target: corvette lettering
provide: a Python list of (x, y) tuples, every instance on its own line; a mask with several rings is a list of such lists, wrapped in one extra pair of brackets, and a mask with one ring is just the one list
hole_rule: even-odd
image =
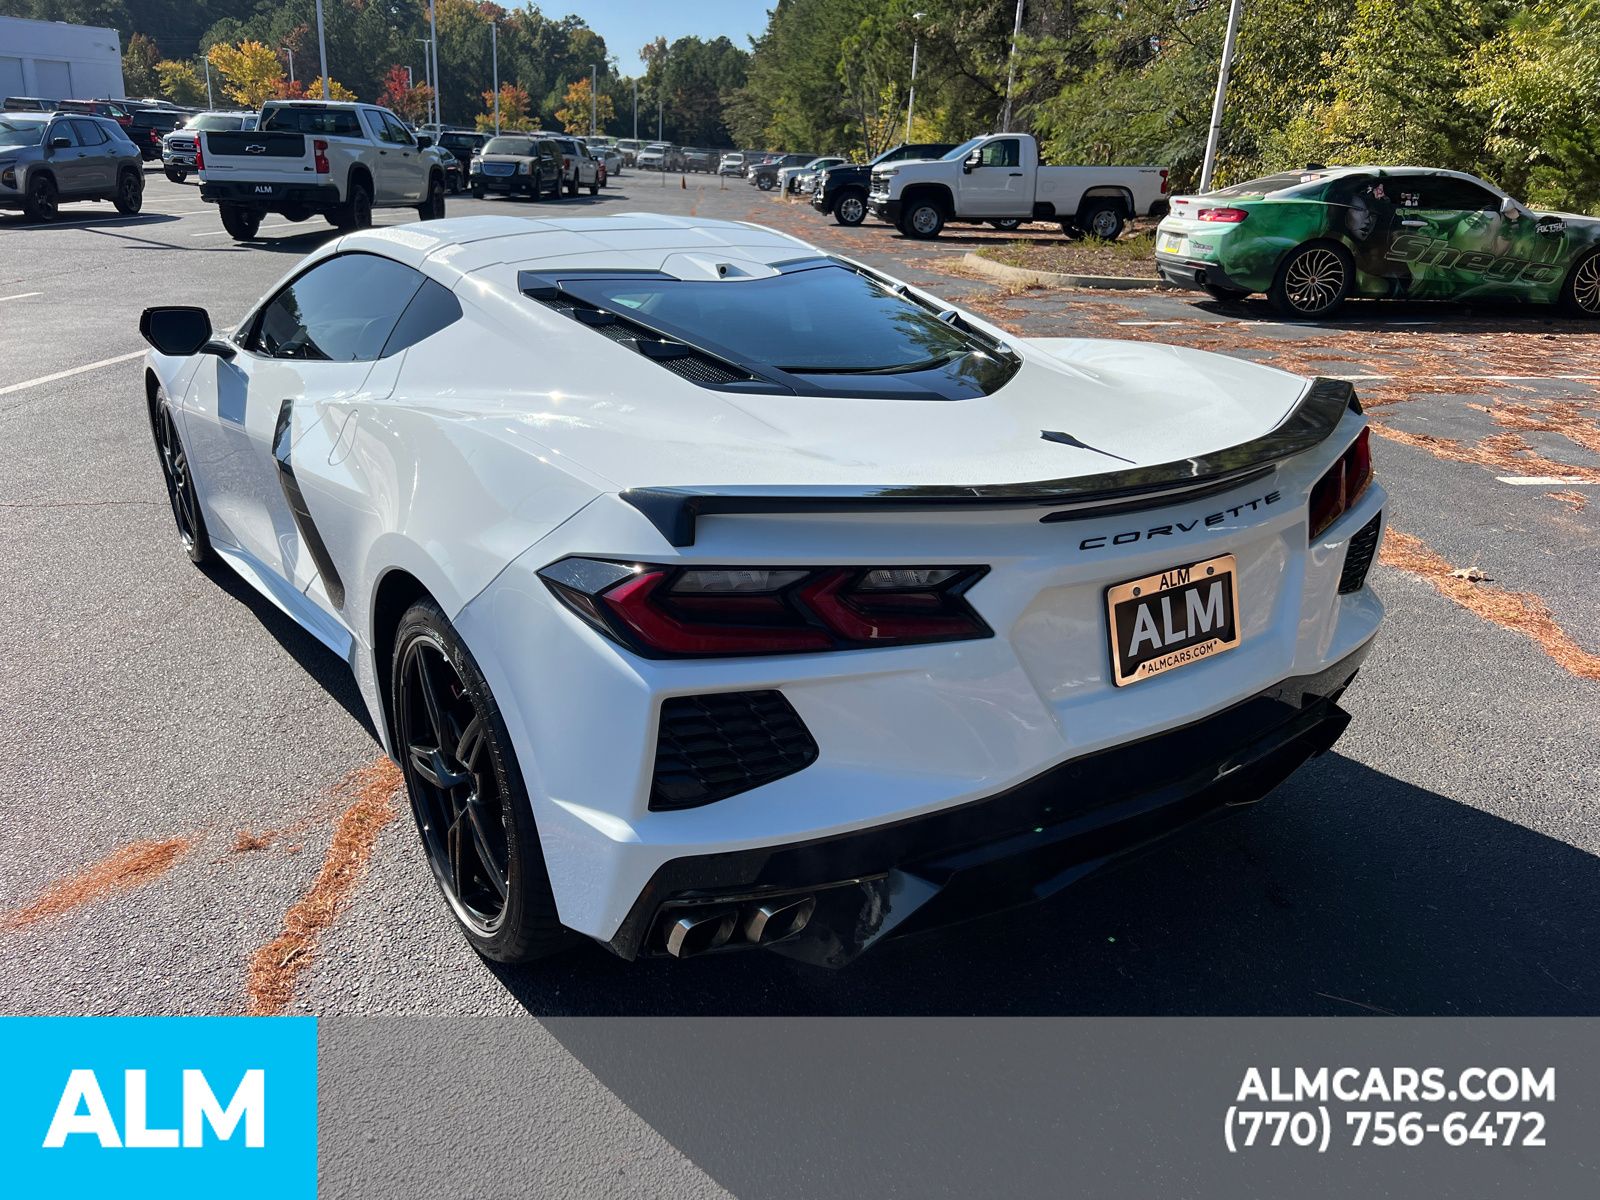
[(1102, 548), (1108, 545), (1127, 545), (1160, 537), (1193, 532), (1197, 528), (1218, 526), (1230, 516), (1237, 518), (1244, 511), (1255, 511), (1281, 501), (1281, 492), (1275, 490), (1261, 497), (1185, 522), (1176, 522), (1120, 532), (1115, 534), (1093, 536), (1080, 540), (1078, 550), (1090, 550)]
[(1533, 283), (1552, 283), (1560, 276), (1560, 267), (1507, 256), (1500, 256), (1484, 251), (1463, 251), (1452, 248), (1446, 241), (1415, 234), (1407, 234), (1395, 238), (1385, 257), (1393, 261), (1455, 269), (1502, 282), (1508, 282), (1518, 279)]

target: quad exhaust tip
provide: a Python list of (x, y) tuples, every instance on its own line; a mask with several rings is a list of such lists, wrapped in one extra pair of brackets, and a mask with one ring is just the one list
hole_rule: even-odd
[(816, 898), (812, 895), (792, 895), (736, 905), (698, 907), (682, 911), (666, 924), (664, 946), (666, 953), (676, 958), (687, 958), (725, 947), (766, 946), (796, 935), (807, 926), (816, 908)]

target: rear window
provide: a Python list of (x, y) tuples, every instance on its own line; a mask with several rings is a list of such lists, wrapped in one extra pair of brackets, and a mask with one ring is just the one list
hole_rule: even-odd
[(285, 107), (269, 108), (261, 121), (260, 128), (264, 131), (363, 137), (355, 109), (328, 109), (317, 107)]
[(536, 157), (536, 152), (533, 141), (527, 138), (522, 138), (501, 136), (490, 139), (482, 150), (486, 154), (494, 154), (527, 157)]
[(847, 267), (830, 265), (789, 271), (775, 277), (731, 282), (662, 279), (588, 278), (562, 281), (563, 291), (595, 306), (612, 311), (758, 372), (765, 366), (798, 375), (898, 375), (945, 369), (960, 373), (979, 391), (990, 391), (1010, 377), (1015, 365), (997, 354), (993, 345), (867, 276)]
[(462, 134), (443, 134), (440, 140), (440, 144), (451, 148), (475, 148), (479, 143), (479, 139), (472, 135)]
[(1220, 198), (1241, 198), (1249, 196), (1275, 195), (1296, 198), (1307, 197), (1320, 192), (1326, 185), (1329, 177), (1326, 172), (1307, 171), (1281, 173), (1236, 184), (1205, 194)]

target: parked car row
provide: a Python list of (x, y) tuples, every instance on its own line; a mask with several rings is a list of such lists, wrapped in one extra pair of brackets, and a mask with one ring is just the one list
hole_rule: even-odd
[(541, 132), (503, 134), (490, 138), (471, 162), (469, 179), (472, 196), (480, 199), (491, 193), (526, 196), (533, 201), (565, 192), (573, 197), (585, 186), (593, 196), (610, 181), (606, 159), (580, 138)]
[(21, 210), (33, 221), (52, 221), (62, 201), (110, 200), (124, 216), (141, 211), (144, 181), (141, 152), (115, 119), (74, 110), (70, 111), (0, 111), (0, 210)]

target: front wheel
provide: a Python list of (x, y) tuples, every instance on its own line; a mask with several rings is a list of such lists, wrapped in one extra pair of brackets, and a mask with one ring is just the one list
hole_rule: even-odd
[(756, 182), (759, 190), (766, 191), (772, 190), (775, 185), (775, 180), (770, 176), (763, 175), (759, 177)]
[(129, 170), (122, 173), (118, 178), (116, 190), (112, 197), (114, 206), (118, 212), (124, 215), (135, 215), (142, 209), (143, 174)]
[(221, 219), (225, 229), (237, 242), (255, 239), (263, 217), (260, 213), (231, 204), (219, 205)]
[(419, 218), (424, 221), (442, 219), (445, 215), (445, 189), (443, 181), (439, 176), (435, 175), (429, 177), (427, 193), (423, 203), (418, 206), (417, 210)]
[(589, 193), (592, 197), (598, 195), (600, 188), (598, 178), (589, 185)]
[(840, 225), (850, 227), (859, 226), (865, 219), (867, 212), (867, 203), (865, 195), (858, 191), (851, 190), (838, 197), (834, 206), (834, 220)]
[(1571, 314), (1592, 319), (1600, 318), (1600, 251), (1596, 251), (1576, 263), (1568, 275), (1562, 287), (1561, 298), (1562, 307)]
[(1348, 252), (1335, 243), (1318, 242), (1301, 246), (1290, 252), (1281, 263), (1268, 296), (1275, 309), (1284, 315), (1302, 318), (1317, 318), (1329, 315), (1338, 309), (1350, 291), (1354, 278), (1354, 263)]
[(171, 169), (167, 169), (164, 173), (171, 183), (182, 184), (187, 177), (187, 173), (181, 170)]
[(937, 205), (928, 201), (918, 201), (911, 204), (905, 212), (900, 227), (902, 234), (907, 237), (919, 240), (930, 240), (938, 237), (942, 230), (944, 223), (943, 213)]
[(211, 547), (199, 506), (192, 475), (171, 408), (164, 394), (158, 390), (153, 418), (153, 432), (173, 516), (183, 546), (190, 560), (198, 565), (211, 558)]
[(58, 193), (54, 181), (46, 176), (37, 176), (30, 180), (24, 202), (24, 214), (31, 220), (43, 222), (53, 221), (59, 212)]
[(485, 190), (482, 186), (474, 185), (471, 189), (471, 195), (473, 199), (478, 200), (484, 199), (486, 194)]
[(501, 962), (526, 962), (557, 951), (573, 940), (558, 920), (533, 814), (502, 715), (477, 664), (441, 609), (429, 599), (412, 606), (399, 623), (391, 672), (391, 710), (394, 715), (395, 744), (427, 862), (447, 904), (470, 944), (484, 957)]

